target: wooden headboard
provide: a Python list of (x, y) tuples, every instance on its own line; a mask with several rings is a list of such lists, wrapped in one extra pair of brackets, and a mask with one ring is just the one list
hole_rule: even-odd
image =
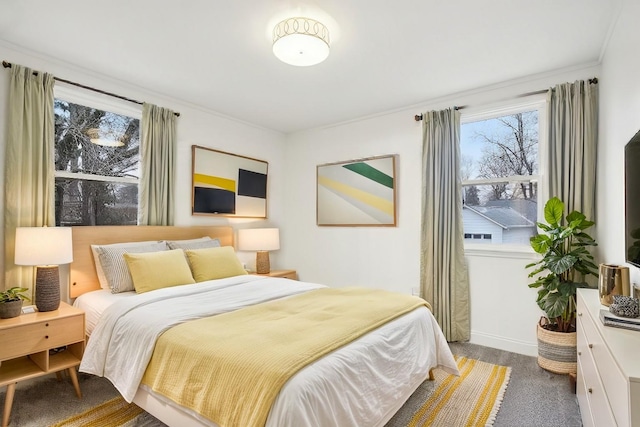
[(89, 226), (72, 227), (73, 261), (70, 265), (70, 287), (69, 294), (71, 298), (75, 298), (87, 292), (100, 289), (90, 245), (95, 244), (101, 245), (116, 243), (156, 240), (179, 240), (199, 238), (205, 236), (219, 239), (222, 246), (233, 246), (234, 242), (233, 227), (224, 226)]

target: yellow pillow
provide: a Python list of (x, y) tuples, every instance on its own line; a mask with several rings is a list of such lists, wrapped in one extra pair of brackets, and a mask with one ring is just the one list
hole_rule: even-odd
[(198, 282), (247, 274), (237, 256), (232, 246), (217, 247), (202, 249), (187, 250), (186, 254), (190, 264), (194, 279)]
[(148, 253), (127, 253), (123, 254), (131, 275), (134, 287), (137, 293), (142, 293), (161, 288), (195, 283), (182, 249), (172, 250)]

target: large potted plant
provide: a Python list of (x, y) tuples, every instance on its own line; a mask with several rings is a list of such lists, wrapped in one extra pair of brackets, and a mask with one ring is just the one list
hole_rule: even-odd
[(552, 372), (565, 374), (576, 372), (576, 289), (582, 287), (588, 287), (584, 277), (591, 275), (598, 276), (598, 268), (587, 248), (598, 245), (593, 238), (584, 231), (595, 224), (587, 219), (584, 214), (574, 211), (564, 217), (564, 203), (559, 199), (554, 197), (545, 204), (544, 216), (547, 223), (537, 223), (538, 227), (544, 232), (532, 237), (530, 241), (532, 248), (543, 257), (539, 260), (526, 266), (534, 269), (528, 276), (537, 278), (528, 287), (539, 289), (536, 302), (547, 316), (541, 318), (537, 328), (538, 342), (538, 364), (543, 368)]
[(0, 291), (0, 318), (10, 318), (19, 316), (21, 312), (23, 300), (31, 301), (27, 296), (22, 294), (29, 289), (20, 287), (13, 287), (4, 291)]

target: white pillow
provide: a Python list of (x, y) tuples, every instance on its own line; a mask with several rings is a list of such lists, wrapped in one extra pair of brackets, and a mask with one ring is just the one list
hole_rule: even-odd
[(110, 290), (109, 284), (104, 272), (99, 256), (98, 248), (125, 247), (147, 246), (152, 244), (161, 243), (161, 241), (154, 240), (156, 241), (129, 242), (125, 243), (120, 243), (105, 245), (91, 245), (92, 252), (97, 275), (101, 288), (105, 289)]
[(182, 244), (185, 243), (189, 243), (205, 241), (211, 240), (211, 237), (208, 236), (204, 236), (200, 238), (181, 240), (173, 240), (175, 241), (168, 240), (165, 242), (169, 245), (172, 243)]
[(123, 256), (124, 253), (143, 253), (163, 251), (167, 250), (167, 244), (163, 241), (143, 246), (115, 247), (102, 247), (98, 249), (98, 256), (108, 283), (112, 293), (117, 293), (135, 290), (131, 276), (126, 262)]
[(200, 239), (185, 240), (177, 241), (167, 241), (167, 245), (168, 245), (170, 249), (181, 249), (185, 250), (203, 249), (215, 247), (220, 247), (221, 245), (219, 239), (212, 239), (209, 237), (204, 237)]

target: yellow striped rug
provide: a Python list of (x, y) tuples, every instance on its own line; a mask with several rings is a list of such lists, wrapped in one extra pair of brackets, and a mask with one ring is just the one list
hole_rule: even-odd
[(125, 427), (136, 424), (136, 418), (144, 412), (143, 410), (136, 405), (127, 403), (122, 397), (116, 397), (91, 409), (67, 419), (50, 427)]
[(424, 404), (418, 409), (409, 423), (407, 427), (428, 426), (452, 426), (461, 427), (492, 426), (498, 411), (508, 383), (511, 371), (510, 367), (501, 366), (463, 357), (456, 358), (460, 373), (459, 377), (448, 374), (441, 370), (434, 370), (436, 387)]

